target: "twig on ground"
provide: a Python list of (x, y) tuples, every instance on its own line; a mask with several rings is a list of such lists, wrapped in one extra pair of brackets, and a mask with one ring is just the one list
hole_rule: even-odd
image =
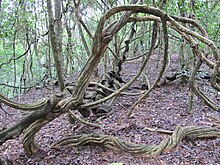
[(146, 127), (144, 127), (144, 130), (148, 130), (148, 131), (161, 133), (168, 134), (172, 134), (173, 132), (173, 131), (161, 129), (157, 129)]

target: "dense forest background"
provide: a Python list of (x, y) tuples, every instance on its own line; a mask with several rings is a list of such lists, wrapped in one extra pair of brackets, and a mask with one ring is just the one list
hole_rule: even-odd
[[(0, 102), (0, 164), (9, 164), (14, 162), (32, 164), (37, 162), (41, 163), (104, 164), (114, 162), (129, 164), (149, 163), (153, 164), (189, 164), (198, 163), (203, 164), (219, 162), (220, 112), (220, 24), (220, 2), (216, 0), (128, 0), (84, 0), (18, 0), (0, 0)], [(96, 148), (78, 148), (91, 143)], [(130, 156), (113, 150), (121, 150), (131, 154)], [(36, 143), (42, 144), (40, 148)], [(206, 139), (199, 141), (195, 139)]]

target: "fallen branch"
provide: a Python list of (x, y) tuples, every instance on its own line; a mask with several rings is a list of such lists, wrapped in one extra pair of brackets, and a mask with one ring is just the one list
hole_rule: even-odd
[(160, 129), (156, 129), (147, 127), (144, 127), (144, 130), (148, 130), (148, 131), (161, 133), (168, 134), (172, 134), (173, 132), (174, 131)]

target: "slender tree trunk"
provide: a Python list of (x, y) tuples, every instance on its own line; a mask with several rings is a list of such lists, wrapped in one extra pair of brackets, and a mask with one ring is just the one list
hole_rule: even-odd
[(64, 57), (62, 53), (62, 31), (63, 33), (62, 26), (62, 19), (61, 21), (62, 16), (61, 9), (62, 11), (61, 7), (62, 5), (61, 0), (55, 0), (55, 26), (54, 30), (55, 28), (55, 33), (57, 37), (58, 41), (57, 39), (57, 46), (58, 46), (57, 48), (59, 55), (61, 66), (61, 67), (63, 71), (64, 61)]
[(77, 1), (74, 1), (75, 9), (75, 16), (78, 29), (82, 42), (84, 47), (88, 57), (89, 55), (90, 57), (90, 53), (89, 48), (84, 35), (83, 32), (82, 27), (80, 23), (81, 17), (79, 11), (79, 9), (80, 1), (76, 2)]
[[(68, 19), (66, 16), (66, 24), (65, 28), (66, 26), (67, 35), (68, 39), (67, 37), (67, 41), (66, 54), (67, 52), (66, 57), (66, 62), (64, 72), (66, 74), (68, 74), (68, 70), (69, 66), (70, 65), (70, 67), (71, 73), (72, 73), (74, 69), (73, 68), (74, 66), (71, 66), (72, 64), (73, 65), (72, 62), (73, 62), (71, 57), (72, 57), (73, 48), (72, 39), (72, 32), (70, 26), (69, 24), (68, 26), (68, 22), (67, 19)], [(72, 27), (75, 28), (75, 25)]]
[[(45, 48), (45, 52), (47, 52), (46, 55), (46, 62), (45, 67), (47, 71), (47, 72), (49, 75), (49, 80), (53, 79), (52, 78), (52, 74), (53, 70), (51, 66), (53, 65), (52, 62), (53, 62), (51, 58), (51, 48), (50, 41), (50, 37), (51, 36), (47, 35), (47, 42)], [(46, 28), (49, 29), (48, 21), (44, 22), (46, 23)], [(48, 15), (46, 11), (45, 13), (45, 19), (49, 18), (48, 17)], [(43, 8), (44, 4), (43, 1), (42, 1), (41, 5)], [(43, 25), (42, 28), (43, 30)]]
[[(186, 42), (187, 41), (183, 40), (180, 47), (179, 58), (181, 69), (186, 69), (187, 66), (188, 68), (187, 63), (187, 62), (185, 58), (187, 57), (185, 57), (186, 49)], [(183, 17), (185, 17), (185, 13), (183, 9), (185, 8), (185, 0), (180, 0), (178, 4), (178, 6), (180, 11), (180, 15)], [(185, 25), (184, 22), (183, 25)]]
[[(17, 73), (16, 62), (15, 58), (16, 60), (16, 39), (17, 29), (14, 34), (13, 43), (13, 55), (14, 61), (13, 59), (14, 71), (14, 86), (16, 86), (17, 78)], [(15, 95), (17, 91), (15, 87), (13, 91), (13, 97)]]
[[(60, 61), (64, 58), (61, 58), (62, 54), (62, 44), (61, 40), (62, 36), (61, 34), (62, 30), (61, 13), (61, 2), (60, 0), (56, 0), (55, 3), (55, 15), (58, 16), (55, 21), (54, 18), (52, 8), (51, 0), (47, 0), (47, 4), (49, 23), (49, 31), (50, 41), (54, 58), (55, 64), (55, 65), (61, 92), (64, 88), (64, 82), (63, 73), (62, 62)], [(55, 25), (56, 23), (56, 27)]]

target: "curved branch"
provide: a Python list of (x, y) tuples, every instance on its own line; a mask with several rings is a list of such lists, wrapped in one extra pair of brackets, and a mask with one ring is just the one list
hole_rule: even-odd
[(34, 122), (25, 130), (23, 140), (22, 139), (23, 146), (25, 150), (25, 152), (29, 155), (34, 154), (38, 151), (38, 147), (35, 141), (34, 142), (34, 138), (36, 134), (43, 126), (49, 122), (50, 121), (43, 119), (45, 118), (41, 118), (39, 119)]
[[(196, 95), (198, 97), (204, 101), (206, 105), (207, 105), (213, 109), (217, 111), (220, 111), (220, 108), (210, 99), (203, 93), (200, 91), (196, 84), (195, 76), (199, 69), (202, 64), (203, 59), (199, 59), (199, 60), (196, 65), (191, 74), (189, 81), (189, 86)], [(201, 54), (201, 52), (198, 48), (198, 46), (193, 46), (192, 48), (193, 50), (193, 54), (196, 56), (201, 56), (197, 54)], [(186, 36), (186, 39), (194, 45), (196, 45), (194, 40), (191, 37), (187, 38)]]
[(19, 56), (15, 58), (11, 58), (8, 62), (2, 63), (0, 66), (0, 70), (2, 66), (8, 64), (12, 63), (10, 62), (13, 61), (17, 60), (26, 55), (29, 51), (31, 47), (31, 45), (37, 42), (38, 42), (38, 38), (37, 40), (33, 42), (30, 44), (28, 44), (28, 48), (27, 49), (24, 53)]
[[(91, 85), (97, 85), (97, 86), (107, 90), (111, 92), (117, 92), (117, 90), (114, 90), (103, 85), (99, 83), (95, 82), (90, 82)], [(135, 93), (130, 93), (124, 92), (120, 92), (120, 94), (125, 95), (131, 96), (135, 96), (143, 94), (145, 92)]]
[(7, 140), (12, 139), (19, 136), (22, 132), (23, 134), (23, 130), (28, 127), (35, 121), (40, 118), (45, 117), (45, 115), (49, 112), (50, 108), (49, 109), (49, 104), (45, 104), (42, 108), (36, 111), (31, 112), (27, 115), (25, 116), (19, 121), (10, 127), (1, 131), (0, 134), (0, 144), (2, 144)]
[(68, 111), (74, 119), (88, 126), (94, 127), (97, 128), (101, 128), (101, 126), (97, 124), (93, 123), (91, 123), (82, 119), (81, 118), (76, 116), (71, 110), (68, 110)]
[(207, 38), (208, 36), (208, 35), (205, 29), (196, 21), (192, 19), (184, 17), (172, 16), (171, 15), (172, 18), (179, 22), (186, 23), (188, 23), (198, 28), (198, 29), (201, 33), (203, 36)]
[(88, 104), (81, 105), (81, 107), (86, 108), (91, 107), (104, 102), (118, 95), (124, 90), (132, 84), (141, 74), (146, 65), (149, 60), (152, 53), (153, 52), (148, 52), (144, 53), (148, 55), (147, 56), (145, 60), (142, 65), (137, 72), (137, 74), (127, 83), (119, 89), (113, 93), (108, 96), (105, 97), (99, 100), (95, 101), (91, 103), (86, 103)]
[(110, 149), (119, 149), (130, 153), (137, 154), (142, 154), (148, 156), (157, 156), (161, 154), (163, 152), (168, 151), (176, 147), (182, 140), (187, 138), (191, 139), (204, 138), (219, 138), (220, 136), (220, 130), (216, 128), (210, 127), (194, 127), (196, 126), (189, 127), (185, 127), (177, 126), (175, 130), (173, 132), (171, 136), (163, 140), (159, 145), (145, 144), (137, 144), (123, 140), (121, 140), (111, 136), (99, 134), (89, 134), (74, 136), (69, 137), (65, 138), (58, 142), (52, 145), (52, 148), (69, 147), (73, 147), (81, 145), (87, 145), (92, 143), (96, 144), (100, 144)]
[(30, 111), (31, 110), (35, 110), (43, 107), (48, 103), (49, 99), (44, 99), (41, 101), (37, 103), (29, 104), (22, 104), (14, 102), (10, 100), (1, 94), (0, 95), (0, 102), (3, 103), (8, 106), (16, 109), (26, 110)]
[[(204, 29), (195, 21), (191, 19), (187, 19), (187, 18), (185, 19), (181, 17), (175, 17), (174, 16), (175, 20), (186, 23), (192, 23), (192, 25), (198, 28), (204, 37), (208, 37), (208, 35)], [(129, 18), (129, 22), (137, 21), (141, 22), (142, 21), (154, 21), (161, 22), (161, 19), (159, 17), (153, 16), (146, 16), (142, 17), (131, 17)], [(196, 53), (198, 58), (199, 58), (206, 63), (209, 67), (213, 69), (214, 67), (214, 62), (213, 62), (207, 58), (206, 57), (201, 51), (195, 50), (198, 52)], [(169, 22), (166, 24), (171, 28), (175, 30), (182, 35), (182, 36), (184, 39), (186, 34), (183, 34), (183, 32), (174, 26)], [(189, 40), (187, 37), (186, 40), (193, 46), (191, 47), (198, 46), (195, 42), (189, 41)]]
[[(162, 24), (164, 36), (164, 55), (163, 64), (160, 72), (157, 79), (156, 79), (154, 83), (146, 92), (146, 93), (143, 94), (129, 109), (127, 116), (130, 117), (134, 109), (140, 102), (142, 100), (154, 89), (162, 77), (164, 72), (165, 72), (167, 64), (168, 58), (168, 34), (166, 24), (166, 17), (165, 15), (162, 19)], [(152, 33), (156, 33), (156, 34), (152, 36), (152, 42), (154, 42), (154, 44), (152, 44), (151, 49), (152, 51), (154, 47), (156, 42), (157, 34), (157, 24), (158, 23), (154, 22), (154, 32)]]

